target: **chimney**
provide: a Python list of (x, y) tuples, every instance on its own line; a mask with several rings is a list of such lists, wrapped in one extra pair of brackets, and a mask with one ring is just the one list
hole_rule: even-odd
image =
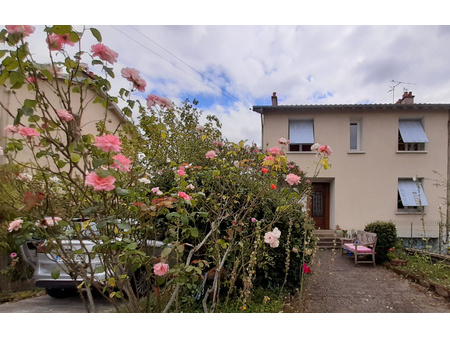
[(404, 93), (401, 100), (400, 98), (397, 102), (397, 104), (414, 104), (414, 97), (416, 97), (412, 95), (412, 92), (404, 92)]
[(273, 92), (273, 96), (271, 97), (272, 99), (272, 106), (278, 106), (277, 95), (276, 97), (276, 92)]

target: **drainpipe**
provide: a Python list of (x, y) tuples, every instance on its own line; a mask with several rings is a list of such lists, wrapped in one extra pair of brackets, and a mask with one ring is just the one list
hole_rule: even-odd
[(260, 112), (261, 124), (261, 149), (264, 149), (264, 119), (263, 110), (262, 108)]

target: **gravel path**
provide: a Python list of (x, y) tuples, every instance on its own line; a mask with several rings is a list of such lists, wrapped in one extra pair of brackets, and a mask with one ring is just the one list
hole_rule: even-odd
[(450, 303), (421, 286), (402, 277), (390, 270), (382, 266), (373, 267), (372, 264), (359, 264), (355, 267), (353, 259), (346, 256), (341, 257), (340, 251), (322, 250), (317, 252), (311, 268), (313, 272), (306, 278), (303, 307), (305, 313), (450, 313)]

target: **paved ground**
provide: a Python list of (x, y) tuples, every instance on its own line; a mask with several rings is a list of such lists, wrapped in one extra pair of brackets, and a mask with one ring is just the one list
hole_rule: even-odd
[(379, 266), (374, 267), (370, 264), (359, 264), (355, 267), (353, 259), (345, 256), (341, 257), (340, 251), (324, 250), (317, 252), (312, 268), (313, 273), (306, 279), (305, 287), (304, 312), (309, 313), (450, 313), (450, 303), (443, 298), (435, 295), (423, 287), (400, 276), (385, 267)]
[[(15, 302), (11, 302), (3, 304), (0, 304), (0, 313), (86, 313), (87, 310), (79, 295), (74, 296), (62, 299), (56, 299), (46, 295), (31, 298)], [(106, 300), (97, 294), (95, 298), (96, 310), (98, 312), (108, 312), (114, 310), (113, 306)]]

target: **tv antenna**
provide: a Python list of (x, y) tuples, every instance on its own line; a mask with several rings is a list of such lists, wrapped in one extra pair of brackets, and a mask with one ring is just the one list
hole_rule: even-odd
[[(391, 88), (388, 92), (388, 93), (392, 92), (393, 100), (393, 105), (395, 102), (395, 87), (396, 87), (401, 84), (404, 84), (417, 85), (414, 83), (403, 82), (401, 81), (392, 80), (389, 82), (394, 83), (396, 84), (392, 86), (389, 87)], [(406, 88), (404, 88), (404, 91), (406, 91)]]

